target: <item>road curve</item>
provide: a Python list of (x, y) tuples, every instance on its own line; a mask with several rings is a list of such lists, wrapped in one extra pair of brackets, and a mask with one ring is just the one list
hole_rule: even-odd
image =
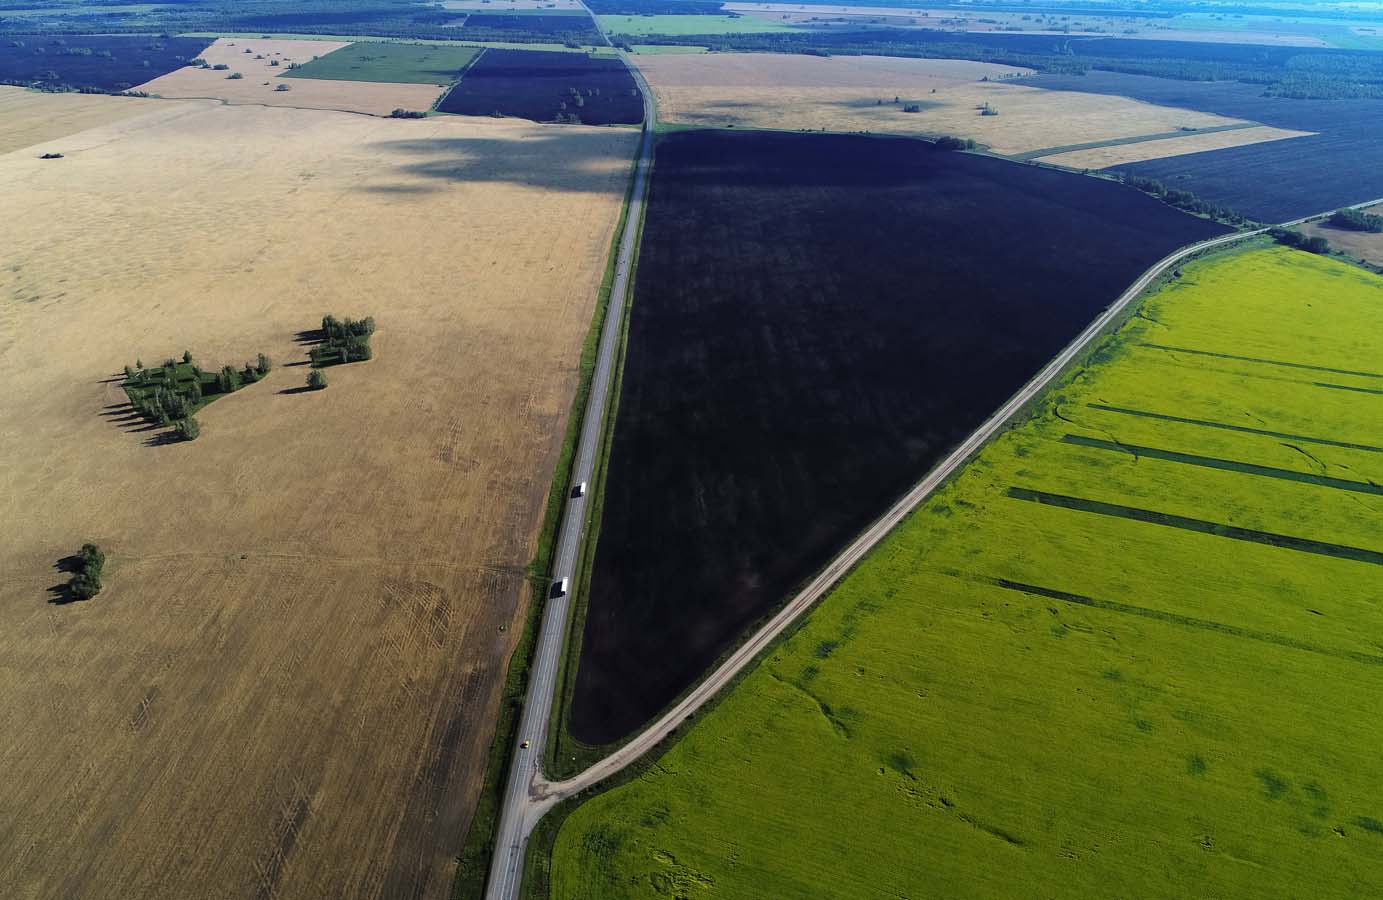
[[(553, 580), (568, 579), (569, 590), (564, 595), (547, 598), (529, 677), (529, 682), (502, 804), (485, 897), (489, 900), (513, 900), (517, 897), (527, 842), (534, 826), (549, 804), (534, 804), (533, 786), (544, 783), (540, 767), (546, 742), (558, 670), (561, 666), (572, 596), (576, 583), (576, 566), (590, 496), (574, 497), (567, 495), (552, 574)], [(629, 65), (644, 95), (644, 121), (624, 228), (620, 236), (608, 308), (598, 346), (598, 353), (570, 483), (576, 485), (593, 481), (599, 439), (603, 429), (629, 287), (634, 254), (642, 224), (648, 176), (651, 167), (656, 110), (652, 95), (634, 66)]]

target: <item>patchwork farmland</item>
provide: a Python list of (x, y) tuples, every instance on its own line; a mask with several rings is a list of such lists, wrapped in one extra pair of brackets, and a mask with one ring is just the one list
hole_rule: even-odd
[[(626, 186), (633, 132), (440, 118), (405, 123), (337, 112), (100, 97), (151, 111), (1, 155), (0, 374), (11, 390), (0, 413), (0, 759), (0, 894), (21, 898), (445, 897), (487, 759), (505, 667), (530, 593), (526, 574), (577, 381), (577, 368)], [(167, 444), (130, 409), (118, 372), (138, 358), (153, 366), (188, 349), (197, 360), (239, 363), (263, 350), (276, 364), (261, 382), (202, 408), (197, 441)], [(329, 369), (329, 389), (304, 393), (310, 333), (326, 312), (376, 317), (372, 360)], [(91, 540), (105, 552), (104, 591), (87, 603), (52, 604), (60, 560)], [(32, 95), (27, 100), (66, 109), (68, 95)]]
[(1019, 387), (1150, 264), (1172, 249), (1225, 231), (1114, 183), (945, 150), (914, 140), (841, 136), (689, 131), (669, 135), (659, 147), (642, 244), (624, 375), (570, 715), (571, 734), (582, 743), (601, 744), (623, 737), (686, 687), (751, 623), (771, 610)]
[(574, 53), (489, 49), (469, 68), (464, 79), (449, 92), (438, 105), (438, 111), (473, 116), (514, 116), (540, 121), (573, 121), (591, 125), (636, 124), (643, 119), (643, 102), (634, 79), (620, 58)]
[(1336, 261), (1276, 247), (1190, 263), (1045, 398), (1030, 420), (997, 438), (952, 482), (916, 511), (750, 674), (641, 776), (574, 809), (558, 834), (550, 865), (552, 898), (910, 896), (1084, 898), (1094, 896), (1258, 898), (1264, 894), (1350, 899), (1383, 892), (1383, 806), (1377, 708), (1383, 681), (1379, 517), (1383, 512), (1383, 391), (1382, 278)]
[(1378, 140), (1377, 123), (1383, 115), (1383, 99), (1301, 99), (1267, 96), (1260, 85), (1229, 82), (1192, 82), (1112, 72), (1091, 72), (1084, 76), (1037, 76), (1024, 82), (1061, 92), (1079, 90), (1193, 109), (1210, 114), (1248, 119), (1278, 128), (1312, 133), (1307, 136), (1142, 163), (1123, 159), (1111, 163), (1128, 172), (1189, 190), (1205, 199), (1273, 223), (1383, 197), (1383, 141)]
[[(187, 66), (139, 86), (140, 90), (166, 99), (211, 98), (234, 104), (248, 104), (331, 110), (387, 115), (397, 108), (420, 111), (429, 109), (443, 93), (449, 80), (413, 83), (416, 78), (401, 78), (402, 83), (381, 83), (372, 78), (360, 79), (291, 78), (291, 66), (315, 67), (337, 53), (363, 47), (374, 53), (395, 53), (377, 49), (394, 45), (303, 39), (219, 38), (200, 54), (208, 67)], [(465, 47), (457, 56), (470, 57), (475, 52)]]

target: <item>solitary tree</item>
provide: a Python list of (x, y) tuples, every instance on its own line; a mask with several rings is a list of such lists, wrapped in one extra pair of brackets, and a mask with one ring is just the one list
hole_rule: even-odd
[(307, 378), (307, 386), (313, 390), (319, 390), (324, 389), (327, 385), (327, 380), (325, 375), (320, 369), (313, 369), (309, 374)]
[(188, 441), (195, 440), (199, 435), (200, 431), (199, 424), (193, 416), (187, 416), (176, 423), (175, 429), (176, 433), (181, 440)]
[(193, 358), (189, 350), (185, 350), (182, 356), (182, 362), (185, 364), (191, 364)]

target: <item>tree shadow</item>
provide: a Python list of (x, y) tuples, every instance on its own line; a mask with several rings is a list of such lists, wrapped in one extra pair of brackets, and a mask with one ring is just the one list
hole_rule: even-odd
[(293, 395), (316, 392), (317, 389), (306, 386), (300, 386), (298, 387), (282, 389), (276, 392), (280, 395)]
[[(65, 581), (47, 588), (48, 600), (49, 604), (63, 605), (80, 600), (72, 590), (69, 582)], [(73, 575), (80, 571), (82, 566), (82, 560), (79, 555), (73, 554), (60, 559), (52, 566), (57, 572), (67, 575)]]
[(305, 366), (310, 364), (310, 360), (302, 360), (300, 361), (285, 363), (284, 362), (283, 367), (296, 367)]
[(294, 341), (300, 344), (318, 344), (325, 340), (325, 333), (321, 328), (298, 331), (294, 337)]

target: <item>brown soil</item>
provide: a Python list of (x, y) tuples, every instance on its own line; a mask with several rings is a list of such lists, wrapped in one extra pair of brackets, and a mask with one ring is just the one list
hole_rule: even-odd
[[(1308, 235), (1324, 237), (1334, 249), (1344, 251), (1359, 259), (1383, 267), (1383, 233), (1361, 232), (1331, 227), (1327, 220), (1301, 226), (1298, 230)], [(1383, 214), (1383, 206), (1374, 206), (1364, 211), (1377, 215)]]

